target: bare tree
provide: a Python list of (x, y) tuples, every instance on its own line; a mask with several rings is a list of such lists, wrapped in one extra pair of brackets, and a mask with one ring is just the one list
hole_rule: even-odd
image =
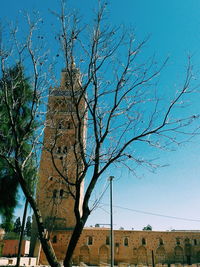
[[(185, 134), (191, 136), (198, 131), (188, 128), (198, 116), (193, 114), (185, 117), (180, 113), (175, 112), (177, 108), (184, 106), (184, 101), (192, 91), (189, 87), (192, 81), (192, 66), (189, 58), (188, 66), (182, 87), (176, 92), (174, 97), (170, 99), (164, 97), (163, 91), (153, 90), (157, 82), (157, 77), (166, 64), (167, 60), (159, 66), (152, 57), (145, 62), (141, 62), (140, 56), (147, 39), (137, 44), (133, 33), (117, 27), (112, 28), (105, 21), (104, 15), (106, 8), (106, 3), (100, 3), (94, 19), (94, 23), (90, 25), (81, 25), (82, 21), (74, 14), (66, 14), (65, 5), (63, 1), (61, 14), (54, 13), (59, 19), (61, 23), (61, 32), (55, 37), (60, 41), (65, 69), (66, 87), (71, 90), (67, 100), (64, 96), (60, 104), (70, 115), (72, 126), (73, 141), (70, 145), (69, 157), (58, 159), (55, 152), (62, 137), (62, 132), (59, 131), (59, 122), (54, 120), (57, 115), (56, 110), (48, 110), (46, 124), (47, 128), (49, 123), (53, 128), (52, 135), (48, 143), (44, 144), (44, 148), (51, 157), (52, 163), (59, 178), (65, 186), (74, 202), (75, 226), (67, 248), (64, 266), (70, 266), (73, 253), (88, 217), (95, 206), (97, 202), (92, 205), (90, 203), (91, 196), (97, 183), (104, 173), (114, 165), (124, 165), (135, 174), (135, 167), (139, 165), (151, 168), (157, 167), (137, 150), (141, 144), (161, 149), (168, 149), (173, 144), (179, 143)], [(32, 193), (28, 189), (25, 175), (23, 171), (28, 159), (32, 156), (36, 144), (39, 139), (38, 134), (31, 143), (32, 148), (26, 159), (21, 164), (19, 160), (21, 143), (25, 140), (34, 119), (38, 114), (38, 106), (42, 88), (46, 89), (53, 79), (43, 75), (43, 65), (48, 57), (45, 53), (41, 56), (37, 45), (33, 50), (33, 33), (39, 22), (33, 24), (29, 19), (30, 32), (24, 45), (19, 45), (18, 41), (14, 42), (19, 61), (23, 63), (29, 56), (32, 67), (33, 79), (32, 115), (24, 133), (19, 137), (16, 132), (16, 127), (12, 112), (12, 107), (7, 100), (7, 88), (6, 83), (2, 88), (10, 117), (10, 128), (16, 142), (16, 150), (14, 154), (14, 161), (10, 161), (6, 154), (2, 150), (0, 156), (6, 159), (15, 172), (24, 193), (33, 210), (38, 228), (39, 238), (48, 261), (51, 266), (60, 266), (57, 260), (50, 241), (49, 236), (45, 229), (42, 215)], [(6, 72), (5, 62), (9, 62), (9, 56), (13, 55), (12, 50), (5, 52), (5, 49), (1, 48), (1, 72), (4, 76)], [(82, 199), (82, 184), (86, 178), (88, 186)], [(17, 31), (13, 31), (12, 40), (16, 40)], [(70, 166), (77, 166), (72, 171)], [(57, 88), (49, 90), (54, 92)]]
[[(28, 34), (23, 39), (19, 34), (19, 29), (13, 26), (10, 31), (6, 31), (6, 28), (1, 27), (0, 50), (0, 72), (1, 76), (0, 85), (0, 94), (1, 98), (0, 103), (1, 113), (0, 111), (1, 133), (0, 131), (1, 138), (0, 157), (4, 162), (3, 170), (6, 174), (7, 168), (12, 175), (7, 178), (13, 179), (13, 183), (19, 183), (22, 190), (34, 213), (37, 222), (39, 234), (43, 249), (51, 266), (60, 266), (57, 260), (47, 237), (41, 214), (36, 203), (34, 191), (31, 185), (37, 181), (35, 165), (36, 166), (37, 145), (42, 133), (41, 120), (42, 117), (41, 110), (38, 109), (43, 98), (47, 85), (43, 69), (47, 54), (41, 42), (33, 43), (37, 30), (41, 23), (40, 19), (31, 20), (27, 15)], [(8, 38), (3, 40), (2, 36), (6, 36)], [(5, 190), (10, 190), (10, 187)]]
[[(70, 166), (63, 161), (61, 165), (55, 161), (53, 149), (51, 150), (53, 163), (59, 175), (68, 186), (75, 203), (74, 208), (76, 223), (68, 247), (64, 261), (64, 266), (69, 266), (75, 248), (87, 219), (97, 202), (91, 206), (89, 202), (95, 186), (106, 170), (113, 165), (124, 165), (134, 173), (135, 167), (141, 165), (152, 169), (157, 166), (134, 149), (135, 144), (138, 150), (140, 144), (155, 147), (159, 149), (168, 149), (173, 144), (180, 143), (184, 134), (188, 134), (190, 138), (197, 130), (188, 131), (188, 127), (199, 116), (192, 114), (185, 117), (181, 115), (177, 116), (176, 109), (184, 106), (185, 97), (192, 92), (189, 88), (193, 78), (191, 61), (189, 57), (185, 79), (182, 86), (171, 99), (166, 99), (162, 92), (154, 90), (157, 77), (168, 61), (158, 66), (152, 57), (145, 62), (141, 63), (140, 58), (141, 51), (147, 40), (137, 43), (133, 33), (120, 28), (113, 28), (105, 23), (104, 15), (106, 8), (106, 3), (100, 3), (92, 25), (80, 26), (81, 20), (75, 15), (67, 15), (65, 11), (65, 5), (63, 1), (61, 14), (56, 14), (61, 23), (61, 31), (58, 36), (64, 56), (68, 86), (71, 90), (71, 118), (73, 125), (75, 138), (72, 144), (76, 168), (73, 181), (69, 180), (66, 173)], [(86, 178), (88, 184), (83, 199), (81, 199), (81, 185)], [(80, 70), (82, 80), (77, 79), (74, 74)], [(87, 138), (83, 130), (87, 123)], [(53, 139), (57, 141), (57, 133)], [(82, 209), (79, 208), (82, 202)]]

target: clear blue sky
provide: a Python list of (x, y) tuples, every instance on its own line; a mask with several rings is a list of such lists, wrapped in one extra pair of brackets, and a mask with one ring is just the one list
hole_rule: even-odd
[[(200, 148), (200, 137), (193, 140), (189, 143), (177, 148), (177, 151), (164, 153), (160, 151), (157, 152), (157, 156), (162, 163), (170, 164), (164, 168), (158, 169), (154, 175), (145, 170), (141, 170), (139, 173), (140, 178), (131, 176), (127, 171), (114, 169), (106, 175), (114, 175), (116, 178), (114, 184), (114, 205), (123, 207), (124, 208), (114, 207), (114, 218), (115, 228), (123, 227), (126, 229), (141, 229), (148, 224), (152, 225), (154, 230), (187, 229), (200, 229), (200, 211), (199, 207), (200, 199), (200, 158), (199, 154)], [(127, 26), (131, 26), (135, 29), (136, 37), (141, 40), (150, 34), (151, 37), (145, 48), (143, 56), (145, 58), (155, 54), (159, 62), (170, 55), (170, 60), (160, 79), (160, 85), (166, 90), (172, 90), (173, 87), (180, 85), (184, 77), (184, 70), (187, 64), (187, 54), (193, 54), (193, 63), (196, 69), (197, 75), (200, 83), (199, 71), (200, 67), (200, 1), (198, 0), (126, 0), (122, 1), (118, 0), (112, 0), (108, 2), (108, 17), (110, 22), (116, 25), (123, 24)], [(59, 1), (53, 0), (17, 0), (19, 1), (9, 0), (5, 1), (1, 0), (0, 18), (5, 22), (18, 18), (20, 22), (22, 14), (18, 11), (23, 10), (30, 12), (34, 9), (39, 11), (46, 22), (50, 25), (53, 19), (48, 10), (59, 10)], [(96, 223), (109, 223), (109, 207), (102, 204), (100, 208), (96, 209), (86, 225), (93, 225)], [(73, 8), (79, 8), (83, 19), (87, 20), (91, 15), (93, 5), (97, 0), (73, 0)], [(125, 208), (158, 214), (190, 219), (199, 220), (199, 222), (187, 221), (146, 214), (143, 214), (125, 209)], [(108, 194), (108, 190), (101, 202), (105, 204), (109, 203)], [(194, 110), (199, 111), (198, 98), (195, 104), (193, 103)], [(19, 214), (19, 208), (16, 213)]]

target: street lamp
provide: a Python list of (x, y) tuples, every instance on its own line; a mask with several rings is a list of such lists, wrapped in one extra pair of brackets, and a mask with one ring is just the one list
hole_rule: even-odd
[(108, 180), (110, 181), (110, 240), (111, 238), (110, 243), (110, 253), (111, 263), (111, 267), (115, 266), (114, 265), (114, 247), (113, 240), (114, 242), (113, 227), (113, 207), (112, 200), (113, 202), (112, 195), (112, 190), (113, 192), (112, 185), (113, 187), (112, 182), (114, 178), (114, 176), (110, 176)]

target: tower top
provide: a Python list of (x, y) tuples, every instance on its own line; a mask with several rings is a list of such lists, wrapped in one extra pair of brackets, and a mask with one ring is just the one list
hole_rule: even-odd
[(78, 83), (76, 82), (80, 82), (80, 72), (78, 68), (76, 68), (76, 65), (74, 61), (74, 59), (72, 56), (71, 62), (67, 68), (62, 69), (61, 76), (61, 87), (67, 87), (71, 85), (72, 87), (72, 84), (75, 85)]

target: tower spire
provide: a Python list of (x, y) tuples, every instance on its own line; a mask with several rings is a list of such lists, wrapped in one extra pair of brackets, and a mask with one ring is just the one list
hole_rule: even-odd
[(72, 69), (76, 69), (76, 66), (75, 61), (73, 55), (71, 55), (70, 68), (70, 69), (74, 70)]
[(61, 76), (61, 88), (62, 90), (66, 90), (67, 87), (68, 89), (73, 86), (73, 90), (77, 90), (78, 87), (79, 89), (80, 81), (80, 72), (78, 68), (76, 66), (75, 61), (73, 56), (71, 56), (69, 65), (66, 68), (62, 69)]

